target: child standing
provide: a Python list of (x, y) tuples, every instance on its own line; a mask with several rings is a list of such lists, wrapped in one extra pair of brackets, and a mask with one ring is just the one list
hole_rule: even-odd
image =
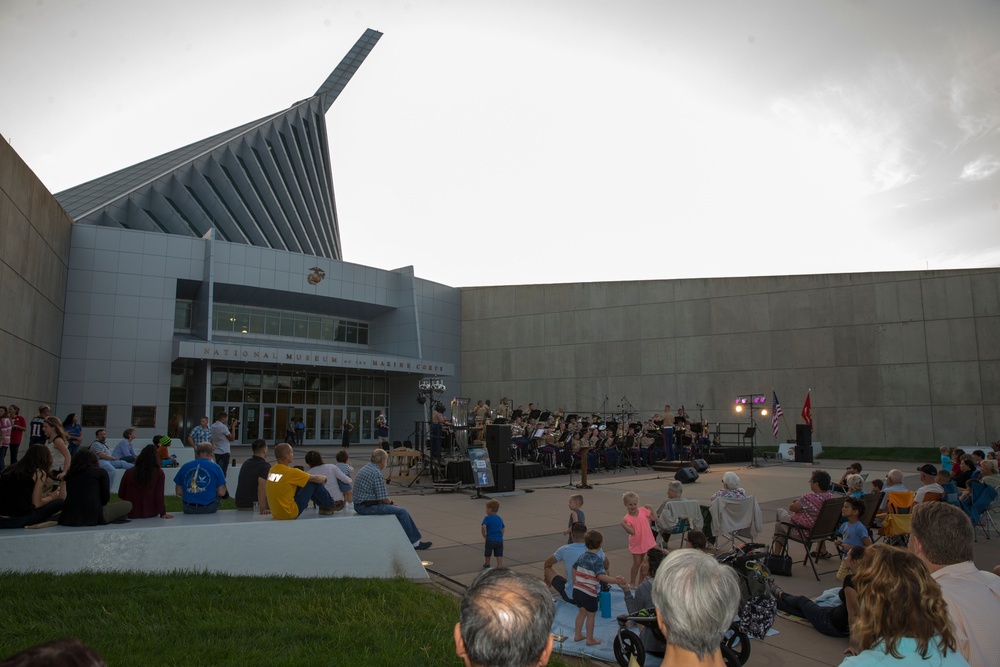
[(486, 503), (487, 513), (482, 522), (482, 534), (485, 540), (485, 562), (482, 568), (487, 569), (491, 566), (491, 556), (495, 555), (497, 559), (497, 567), (503, 567), (503, 536), (505, 529), (505, 525), (498, 513), (500, 505), (499, 501), (492, 499)]
[(850, 572), (844, 557), (846, 551), (850, 551), (850, 547), (860, 546), (865, 547), (870, 546), (872, 542), (866, 526), (860, 522), (860, 518), (865, 512), (865, 502), (858, 498), (846, 498), (842, 510), (842, 516), (847, 520), (837, 528), (840, 537), (835, 541), (837, 549), (843, 555), (837, 575), (838, 580), (843, 581)]
[[(353, 480), (354, 473), (354, 469), (349, 463), (349, 456), (347, 451), (341, 449), (336, 456), (336, 466), (347, 476)], [(347, 510), (354, 512), (353, 499), (353, 481), (349, 484), (338, 479), (337, 482), (339, 489), (343, 494)]]
[(939, 448), (940, 454), (941, 468), (950, 470), (952, 466), (952, 462), (950, 454), (950, 448), (946, 446), (943, 446)]
[(656, 521), (657, 517), (649, 504), (639, 508), (639, 496), (634, 492), (629, 491), (623, 494), (623, 502), (628, 512), (620, 524), (629, 536), (629, 550), (633, 557), (633, 562), (630, 575), (630, 586), (636, 586), (645, 553), (656, 544), (651, 528), (651, 523)]
[[(574, 641), (580, 641), (586, 638), (586, 645), (600, 645), (600, 640), (594, 638), (594, 630), (596, 615), (598, 608), (598, 593), (600, 583), (616, 583), (624, 589), (626, 582), (622, 575), (615, 578), (605, 573), (603, 562), (598, 553), (603, 543), (603, 534), (596, 530), (588, 530), (583, 538), (587, 551), (580, 556), (573, 566), (573, 600), (580, 608), (576, 618)], [(586, 621), (586, 636), (582, 633)]]
[(569, 497), (568, 505), (570, 512), (567, 529), (562, 533), (568, 537), (568, 544), (572, 544), (572, 528), (574, 523), (586, 523), (584, 512), (580, 509), (585, 501), (582, 494), (574, 494)]

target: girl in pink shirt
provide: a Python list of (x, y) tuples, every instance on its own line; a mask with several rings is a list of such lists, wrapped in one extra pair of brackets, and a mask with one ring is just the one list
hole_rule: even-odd
[(620, 524), (629, 536), (629, 550), (633, 557), (633, 562), (631, 570), (630, 586), (634, 587), (638, 578), (645, 553), (651, 548), (655, 546), (655, 539), (652, 533), (651, 524), (657, 518), (650, 505), (639, 507), (639, 496), (634, 492), (629, 491), (623, 494), (623, 502), (628, 511)]

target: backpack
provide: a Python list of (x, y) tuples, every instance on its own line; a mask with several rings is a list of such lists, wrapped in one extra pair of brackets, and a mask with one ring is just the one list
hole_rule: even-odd
[(741, 632), (755, 638), (763, 638), (771, 628), (777, 613), (777, 603), (770, 591), (769, 580), (769, 572), (761, 563), (750, 562), (743, 568), (736, 568), (739, 575), (741, 595), (741, 602), (738, 610), (739, 620), (737, 624)]

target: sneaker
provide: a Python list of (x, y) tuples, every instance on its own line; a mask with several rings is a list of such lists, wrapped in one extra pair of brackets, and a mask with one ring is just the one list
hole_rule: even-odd
[(429, 542), (419, 542), (419, 544), (414, 546), (415, 551), (416, 550), (426, 550), (430, 548), (432, 544), (432, 543), (428, 541)]
[(55, 521), (46, 521), (39, 523), (25, 526), (25, 528), (30, 529), (39, 529), (57, 526), (59, 524)]
[(488, 563), (487, 563), (483, 565), (483, 569), (488, 569), (490, 568), (490, 564)]
[(333, 506), (327, 507), (319, 507), (319, 515), (329, 516), (334, 515), (336, 510)]

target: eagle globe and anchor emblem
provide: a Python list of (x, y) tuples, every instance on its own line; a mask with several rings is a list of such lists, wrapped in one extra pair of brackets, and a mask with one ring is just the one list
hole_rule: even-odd
[(307, 277), (307, 282), (311, 285), (316, 285), (320, 283), (326, 276), (325, 271), (318, 267), (313, 267), (310, 269), (311, 273)]

